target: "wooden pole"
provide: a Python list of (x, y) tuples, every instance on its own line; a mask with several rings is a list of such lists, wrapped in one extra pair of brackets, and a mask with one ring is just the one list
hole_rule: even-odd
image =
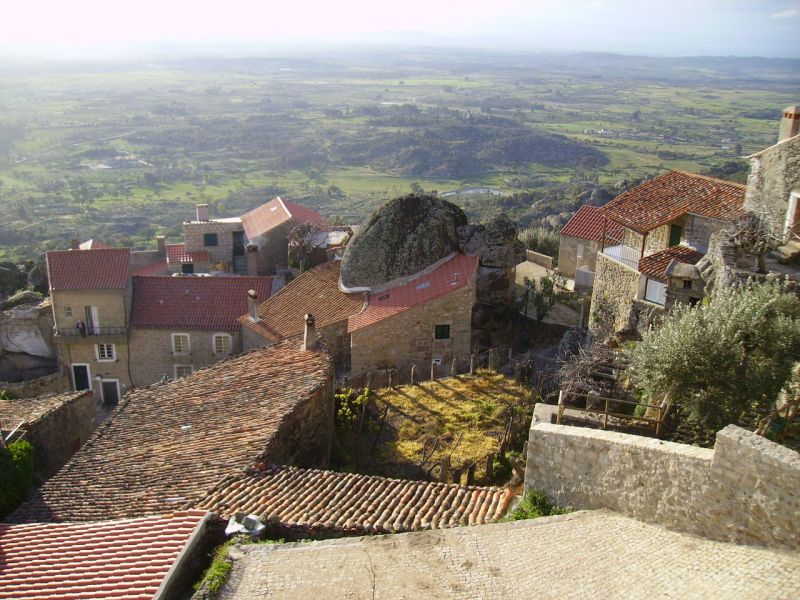
[(455, 377), (458, 373), (458, 370), (457, 359), (455, 356), (452, 360), (450, 373), (451, 377)]
[(470, 465), (467, 471), (467, 480), (466, 485), (470, 486), (474, 484), (475, 478), (476, 464), (472, 463), (474, 464)]
[(366, 384), (366, 389), (371, 390), (372, 388), (372, 373), (371, 371), (367, 373)]
[(443, 456), (440, 462), (440, 466), (439, 481), (442, 483), (446, 483), (448, 480), (450, 468), (450, 460), (449, 456)]
[(474, 375), (475, 373), (475, 354), (471, 354), (469, 371), (470, 375)]
[(416, 385), (417, 381), (416, 372), (416, 364), (412, 365), (411, 370), (410, 381), (411, 385)]
[(493, 468), (494, 454), (489, 454), (487, 457), (485, 470), (486, 476), (486, 480), (489, 481), (493, 478)]
[(431, 376), (430, 378), (433, 382), (436, 378), (437, 371), (436, 368), (436, 364), (437, 363), (431, 362)]

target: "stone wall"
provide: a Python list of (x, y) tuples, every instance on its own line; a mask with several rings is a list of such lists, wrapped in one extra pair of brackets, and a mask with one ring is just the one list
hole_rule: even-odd
[(258, 249), (257, 261), (258, 275), (275, 275), (277, 266), (288, 267), (288, 236), (289, 232), (296, 224), (292, 219), (290, 221), (282, 225), (260, 235), (248, 242), (255, 245)]
[(775, 145), (751, 157), (750, 162), (750, 170), (744, 204), (745, 210), (755, 213), (763, 220), (774, 236), (782, 237), (789, 200), (791, 192), (800, 190), (800, 135)]
[(72, 385), (71, 380), (66, 372), (59, 371), (55, 373), (34, 379), (17, 382), (0, 382), (0, 390), (4, 390), (11, 398), (27, 398), (40, 396), (48, 394), (66, 392), (72, 389)]
[(712, 450), (615, 432), (542, 423), (533, 421), (529, 436), (525, 488), (541, 490), (560, 504), (582, 509), (608, 508), (644, 521), (720, 541), (775, 546), (796, 550), (800, 547), (800, 454), (732, 425), (717, 433), (716, 447)]
[(724, 226), (725, 222), (695, 215), (690, 215), (687, 219), (683, 242), (703, 253), (708, 251), (711, 236), (715, 233), (721, 230)]
[[(57, 328), (75, 328), (78, 321), (86, 322), (85, 306), (96, 306), (98, 310), (100, 328), (126, 328), (127, 319), (127, 309), (129, 305), (126, 298), (127, 292), (123, 290), (110, 290), (91, 289), (87, 290), (54, 290), (51, 295), (53, 313)], [(67, 315), (65, 311), (67, 308), (71, 309), (71, 315)]]
[[(119, 380), (119, 394), (121, 398), (132, 386), (128, 358), (129, 347), (125, 336), (120, 336), (93, 336), (69, 338), (66, 343), (58, 343), (59, 361), (62, 372), (70, 379), (70, 389), (73, 389), (72, 372), (71, 367), (75, 364), (84, 364), (89, 366), (90, 387), (94, 392), (98, 402), (103, 400), (101, 389), (97, 384), (96, 376), (106, 380)], [(98, 359), (97, 348), (98, 343), (109, 343), (114, 344), (115, 359), (110, 361)]]
[[(347, 331), (347, 319), (317, 329), (317, 335), (321, 336), (335, 366), (345, 371), (350, 369), (351, 338)], [(242, 336), (243, 352), (273, 345), (271, 341), (248, 328), (242, 327)]]
[[(225, 262), (230, 266), (233, 260), (233, 232), (243, 231), (242, 223), (238, 221), (192, 221), (183, 223), (184, 238), (186, 251), (207, 251), (215, 263)], [(204, 246), (204, 233), (217, 233), (217, 246)]]
[[(472, 310), (475, 299), (474, 279), (470, 285), (439, 298), (411, 308), (368, 327), (356, 331), (351, 334), (351, 373), (357, 375), (389, 367), (408, 371), (414, 363), (422, 374), (429, 372), (432, 358), (442, 358), (443, 368), (449, 368), (454, 356), (458, 358), (462, 366), (469, 363), (472, 332), (471, 326)], [(435, 325), (450, 324), (450, 340), (434, 340)]]
[(589, 324), (590, 331), (596, 336), (602, 333), (612, 333), (629, 326), (631, 318), (631, 308), (639, 293), (641, 276), (637, 271), (603, 254), (598, 253), (590, 313)]
[[(561, 235), (560, 237), (558, 263), (558, 271), (569, 278), (574, 278), (576, 270), (581, 267), (587, 266), (590, 271), (594, 271), (596, 267), (597, 254), (600, 251), (601, 243), (571, 236)], [(578, 260), (578, 249), (579, 245), (583, 245), (582, 258)]]
[(92, 393), (86, 393), (47, 413), (41, 418), (26, 427), (27, 437), (34, 449), (35, 470), (41, 478), (48, 478), (56, 473), (88, 439), (96, 427), (97, 403)]
[(533, 263), (544, 267), (548, 269), (553, 269), (553, 257), (537, 252), (529, 250), (526, 250), (526, 260)]
[[(242, 352), (242, 336), (240, 331), (226, 332), (173, 330), (137, 329), (131, 331), (129, 341), (131, 356), (131, 376), (136, 387), (144, 387), (160, 381), (164, 375), (170, 378), (175, 377), (175, 365), (190, 365), (197, 370)], [(228, 333), (232, 336), (231, 355), (214, 354), (213, 340), (214, 333)], [(184, 333), (190, 335), (190, 352), (186, 354), (173, 354), (171, 333)]]
[(263, 456), (264, 460), (276, 464), (306, 467), (326, 467), (329, 461), (334, 429), (334, 379), (333, 368), (331, 364), (327, 382), (296, 407), (294, 411), (284, 417), (276, 434), (271, 437)]

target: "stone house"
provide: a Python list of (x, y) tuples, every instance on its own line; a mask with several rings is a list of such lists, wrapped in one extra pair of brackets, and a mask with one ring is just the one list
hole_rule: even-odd
[(274, 278), (240, 276), (218, 277), (147, 277), (135, 276), (132, 287), (132, 310), (128, 343), (130, 358), (130, 376), (135, 387), (150, 385), (164, 378), (178, 378), (243, 351), (241, 328), (237, 318), (247, 309), (249, 294), (254, 292), (260, 298), (270, 298)]
[(315, 317), (317, 333), (321, 335), (335, 365), (342, 370), (349, 370), (351, 346), (348, 330), (348, 318), (362, 310), (365, 300), (365, 293), (344, 293), (338, 286), (341, 263), (335, 260), (320, 265), (303, 273), (265, 301), (258, 303), (262, 296), (253, 299), (252, 307), (246, 315), (240, 317), (238, 321), (242, 328), (243, 347), (245, 351), (256, 348), (273, 345), (288, 339), (298, 339), (304, 334), (304, 318), (307, 313)]
[(129, 367), (127, 327), (130, 315), (131, 297), (131, 283), (129, 275), (130, 249), (105, 249), (54, 251), (46, 253), (46, 260), (54, 323), (54, 342), (61, 368), (68, 372), (74, 390), (92, 390), (99, 401), (109, 404), (117, 404), (122, 394), (132, 386)]
[(196, 218), (183, 224), (185, 242), (180, 250), (180, 257), (176, 254), (174, 272), (206, 272), (210, 270), (252, 275), (274, 275), (278, 267), (288, 267), (288, 255), (289, 233), (293, 227), (303, 223), (310, 223), (324, 231), (331, 225), (317, 212), (277, 197), (239, 217), (223, 218), (210, 218), (208, 205), (199, 203), (196, 207)]
[(86, 389), (81, 391), (47, 395), (34, 398), (0, 399), (0, 430), (6, 435), (17, 428), (32, 445), (34, 452), (34, 467), (39, 479), (45, 479), (55, 474), (90, 437), (96, 426), (97, 404), (92, 393)]
[(607, 235), (617, 239), (622, 237), (622, 226), (616, 223), (607, 224), (601, 207), (586, 205), (580, 207), (560, 232), (558, 261), (558, 271), (567, 278), (574, 279), (579, 268), (594, 274), (597, 254), (601, 249), (604, 229), (607, 228)]
[(784, 109), (779, 131), (778, 143), (748, 157), (750, 161), (750, 168), (744, 205), (746, 210), (759, 216), (773, 238), (773, 243), (779, 244), (793, 240), (800, 241), (800, 107), (792, 106)]
[(10, 522), (79, 522), (142, 517), (192, 508), (226, 477), (239, 474), (263, 462), (309, 467), (326, 465), (332, 441), (334, 417), (333, 370), (329, 356), (322, 348), (307, 346), (292, 340), (225, 360), (182, 378), (126, 393), (119, 406), (59, 472), (51, 478), (6, 520)]
[(441, 373), (449, 369), (454, 359), (462, 366), (469, 363), (472, 334), (472, 309), (475, 304), (478, 257), (455, 253), (414, 275), (391, 283), (387, 286), (373, 288), (368, 294), (363, 309), (349, 318), (347, 331), (351, 337), (351, 372), (355, 375), (390, 368), (408, 372), (414, 364), (420, 371), (420, 375), (428, 373), (431, 364), (440, 365)]
[[(682, 297), (690, 298), (701, 297), (696, 278), (688, 277), (680, 282), (674, 281), (675, 263), (694, 265), (707, 251), (711, 236), (743, 213), (745, 186), (731, 182), (679, 171), (670, 171), (621, 194), (601, 209), (606, 222), (597, 259), (589, 327), (595, 330), (600, 325), (616, 330), (627, 328), (636, 317), (636, 311), (642, 309), (665, 310)], [(668, 293), (668, 283), (685, 290), (681, 293)], [(615, 235), (616, 226), (622, 226), (622, 236)]]

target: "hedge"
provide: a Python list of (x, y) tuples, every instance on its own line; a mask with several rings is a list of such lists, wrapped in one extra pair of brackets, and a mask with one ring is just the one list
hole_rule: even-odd
[(27, 440), (18, 440), (5, 447), (0, 447), (0, 519), (12, 512), (25, 498), (33, 484), (34, 474), (33, 446)]

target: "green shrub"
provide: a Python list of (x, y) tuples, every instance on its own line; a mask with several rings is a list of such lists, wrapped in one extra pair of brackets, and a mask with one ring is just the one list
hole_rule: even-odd
[(33, 448), (30, 443), (25, 440), (19, 440), (4, 447), (0, 448), (0, 518), (4, 517), (12, 512), (25, 498), (33, 484), (34, 468)]
[(565, 514), (572, 512), (572, 508), (555, 506), (543, 492), (536, 490), (528, 490), (519, 505), (506, 517), (505, 521), (513, 521)]
[(371, 389), (365, 388), (359, 392), (352, 388), (343, 388), (335, 393), (336, 411), (336, 422), (337, 426), (352, 426), (357, 423), (369, 400), (371, 393)]
[(526, 228), (520, 232), (519, 238), (528, 249), (554, 258), (554, 267), (557, 262), (560, 239), (557, 232), (542, 227)]

